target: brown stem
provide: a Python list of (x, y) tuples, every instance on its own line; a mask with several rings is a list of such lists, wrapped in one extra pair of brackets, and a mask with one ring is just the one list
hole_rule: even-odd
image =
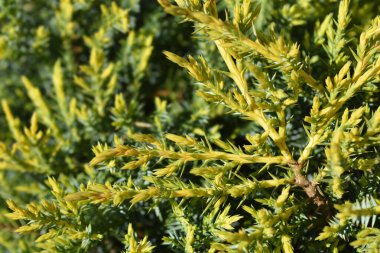
[(295, 184), (300, 187), (303, 188), (308, 197), (312, 199), (314, 203), (318, 206), (323, 206), (328, 204), (328, 201), (322, 195), (318, 185), (314, 182), (310, 181), (301, 173), (302, 165), (294, 161), (294, 162), (287, 163), (293, 171), (295, 179)]

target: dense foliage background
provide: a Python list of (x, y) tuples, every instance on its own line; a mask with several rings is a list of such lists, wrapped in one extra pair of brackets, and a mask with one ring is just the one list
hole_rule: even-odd
[(374, 0), (262, 0), (258, 1), (242, 0), (198, 0), (156, 1), (122, 0), (115, 1), (85, 0), (0, 0), (0, 96), (2, 107), (0, 119), (0, 252), (159, 252), (379, 252), (380, 238), (379, 220), (380, 206), (380, 101), (379, 97), (380, 49), (380, 5)]

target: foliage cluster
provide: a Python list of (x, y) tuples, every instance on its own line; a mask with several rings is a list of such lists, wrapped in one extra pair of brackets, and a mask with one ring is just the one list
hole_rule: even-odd
[(124, 252), (137, 253), (160, 252), (379, 252), (380, 238), (380, 101), (379, 97), (380, 69), (380, 7), (370, 0), (220, 0), (161, 0), (155, 1), (121, 0), (116, 1), (86, 0), (32, 1), (0, 0), (0, 45), (1, 97), (0, 176), (0, 252)]

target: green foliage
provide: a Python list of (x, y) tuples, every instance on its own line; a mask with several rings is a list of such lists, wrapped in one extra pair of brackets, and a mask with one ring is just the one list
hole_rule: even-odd
[(243, 0), (161, 0), (157, 2), (132, 0), (108, 1), (82, 0), (38, 1), (0, 1), (0, 66), (2, 86), (0, 95), (3, 113), (0, 117), (2, 131), (0, 146), (0, 227), (0, 252), (125, 252), (136, 253), (163, 252), (379, 252), (380, 238), (379, 222), (380, 206), (380, 102), (379, 98), (380, 50), (380, 9), (373, 1)]

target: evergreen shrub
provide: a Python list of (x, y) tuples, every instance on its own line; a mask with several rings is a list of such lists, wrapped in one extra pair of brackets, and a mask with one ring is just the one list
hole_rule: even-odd
[(285, 252), (380, 252), (380, 57), (380, 5), (374, 0), (163, 0), (154, 1), (124, 0), (109, 1), (101, 0), (0, 0), (0, 95), (2, 112), (0, 116), (0, 252), (122, 252), (137, 253), (160, 252)]

